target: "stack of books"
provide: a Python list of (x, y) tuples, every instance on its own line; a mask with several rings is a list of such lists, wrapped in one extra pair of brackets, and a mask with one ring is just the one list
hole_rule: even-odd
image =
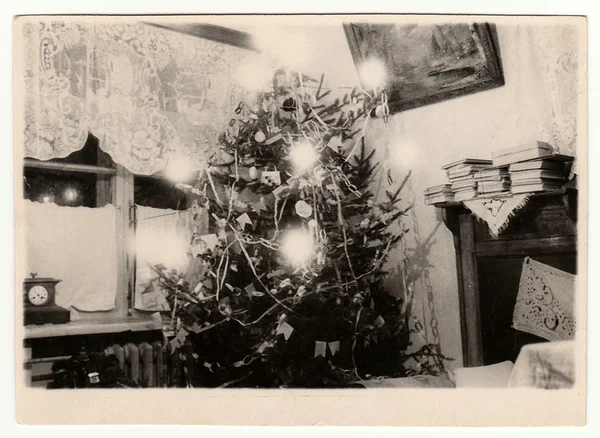
[(454, 201), (454, 194), (450, 184), (443, 184), (426, 189), (424, 193), (425, 198), (425, 202), (427, 205), (431, 205)]
[(477, 184), (478, 195), (493, 195), (493, 196), (509, 194), (510, 193), (511, 181), (508, 166), (501, 167), (492, 167), (478, 171), (474, 176), (474, 179)]
[(511, 193), (525, 193), (560, 189), (565, 183), (568, 177), (568, 165), (573, 159), (573, 157), (555, 154), (532, 160), (511, 164), (509, 168), (509, 172), (512, 183)]
[(451, 188), (454, 193), (454, 201), (462, 201), (472, 199), (476, 197), (478, 193), (477, 188), (477, 182), (474, 178), (474, 174), (484, 169), (490, 168), (492, 164), (492, 160), (470, 159), (465, 159), (460, 161), (452, 163), (442, 167), (443, 170), (446, 170), (448, 178), (451, 184)]
[(495, 167), (504, 166), (519, 162), (542, 158), (553, 155), (553, 149), (548, 143), (537, 141), (528, 143), (515, 147), (507, 148), (496, 151), (492, 153), (493, 165)]

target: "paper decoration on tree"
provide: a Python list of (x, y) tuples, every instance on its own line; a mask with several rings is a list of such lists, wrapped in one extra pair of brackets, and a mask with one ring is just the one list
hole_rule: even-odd
[(199, 238), (200, 241), (201, 242), (191, 248), (192, 255), (195, 259), (198, 255), (204, 254), (207, 250), (214, 251), (215, 247), (219, 244), (219, 239), (216, 234), (212, 234), (204, 235)]
[(337, 135), (337, 136), (332, 137), (327, 144), (327, 146), (337, 153), (342, 153), (343, 151), (344, 146), (342, 140), (341, 141), (341, 136)]
[(295, 203), (295, 210), (299, 217), (307, 218), (311, 216), (313, 211), (312, 207), (307, 203), (301, 200)]
[(268, 341), (264, 341), (259, 347), (257, 350), (257, 352), (262, 354), (266, 349), (272, 346)]
[(281, 179), (280, 172), (278, 171), (263, 171), (261, 175), (261, 183), (270, 186), (280, 186), (281, 184)]
[(265, 144), (268, 145), (275, 143), (277, 141), (281, 140), (283, 137), (281, 133), (276, 133), (276, 134), (270, 137), (266, 140)]
[(236, 220), (240, 226), (242, 230), (244, 230), (246, 225), (248, 225), (252, 226), (253, 225), (252, 221), (248, 215), (247, 213), (243, 213), (243, 214), (239, 216)]
[(525, 332), (530, 333), (548, 340), (552, 341), (573, 339), (575, 334), (574, 302), (575, 293), (576, 276), (541, 263), (527, 257), (524, 261), (515, 308), (513, 315), (513, 328)]
[(502, 196), (494, 198), (466, 200), (462, 203), (478, 218), (487, 223), (491, 235), (495, 237), (508, 226), (510, 220), (519, 209), (523, 208), (529, 198), (529, 194), (514, 194), (516, 195)]
[(250, 299), (257, 293), (257, 291), (253, 283), (251, 283), (244, 288), (244, 289)]
[(282, 195), (285, 191), (289, 189), (289, 186), (285, 185), (281, 185), (275, 189), (272, 193), (276, 198)]
[(294, 329), (292, 326), (287, 323), (287, 322), (284, 321), (278, 325), (276, 332), (276, 335), (283, 334), (284, 337), (286, 341), (288, 340), (292, 333)]
[(258, 202), (252, 205), (253, 210), (256, 212), (260, 214), (261, 211), (266, 211), (267, 209), (267, 205), (266, 205), (264, 197), (261, 196)]
[(176, 338), (180, 343), (181, 344), (183, 345), (188, 335), (188, 333), (185, 329), (181, 328), (178, 332)]
[(326, 353), (327, 343), (322, 341), (315, 341), (315, 351), (314, 356), (315, 358), (321, 356), (326, 357)]
[(338, 351), (339, 353), (340, 345), (340, 341), (338, 340), (339, 341), (329, 342), (328, 345), (332, 356), (335, 356)]

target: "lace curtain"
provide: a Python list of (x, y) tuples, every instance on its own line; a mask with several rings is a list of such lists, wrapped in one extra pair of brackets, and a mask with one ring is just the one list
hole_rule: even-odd
[(100, 141), (100, 147), (117, 162), (136, 174), (152, 174), (162, 169), (171, 157), (185, 160), (197, 169), (202, 168), (213, 151), (217, 135), (224, 129), (238, 103), (249, 96), (234, 80), (239, 64), (248, 52), (243, 49), (171, 31), (142, 23), (106, 24), (66, 21), (48, 21), (27, 22), (23, 28), (23, 46), (25, 99), (24, 112), (24, 156), (46, 160), (67, 155), (83, 146), (89, 129)]
[(584, 96), (583, 92), (587, 84), (580, 82), (578, 75), (581, 69), (585, 69), (585, 60), (581, 37), (582, 29), (575, 25), (550, 25), (548, 26), (523, 26), (521, 46), (530, 53), (524, 54), (531, 64), (531, 69), (533, 84), (539, 84), (539, 92), (532, 96), (537, 102), (537, 109), (541, 118), (541, 137), (555, 148), (558, 153), (576, 156), (577, 151), (578, 111), (582, 106), (580, 96)]

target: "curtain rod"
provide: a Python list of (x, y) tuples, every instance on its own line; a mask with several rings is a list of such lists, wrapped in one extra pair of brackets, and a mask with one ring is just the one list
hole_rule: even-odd
[(247, 33), (224, 27), (210, 24), (198, 23), (172, 24), (174, 23), (163, 24), (148, 22), (144, 22), (144, 24), (173, 31), (191, 36), (210, 40), (221, 43), (230, 45), (241, 48), (255, 51), (259, 51), (251, 35)]
[(28, 159), (24, 159), (24, 167), (29, 168), (34, 168), (54, 170), (68, 171), (85, 173), (104, 174), (109, 175), (116, 174), (116, 169), (112, 168), (74, 163), (65, 163), (45, 161), (39, 161)]

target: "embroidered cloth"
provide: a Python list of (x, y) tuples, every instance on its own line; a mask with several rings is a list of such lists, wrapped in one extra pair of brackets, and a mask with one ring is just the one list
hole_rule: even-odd
[(529, 194), (517, 194), (515, 195), (501, 196), (490, 198), (479, 198), (462, 202), (473, 214), (488, 225), (491, 235), (495, 237), (508, 226), (510, 219), (514, 216), (515, 212), (523, 207), (529, 198)]
[(524, 262), (519, 287), (516, 303), (513, 315), (513, 327), (518, 330), (536, 335), (545, 339), (553, 341), (558, 340), (570, 340), (574, 338), (575, 332), (574, 303), (576, 276), (554, 268), (527, 257)]

